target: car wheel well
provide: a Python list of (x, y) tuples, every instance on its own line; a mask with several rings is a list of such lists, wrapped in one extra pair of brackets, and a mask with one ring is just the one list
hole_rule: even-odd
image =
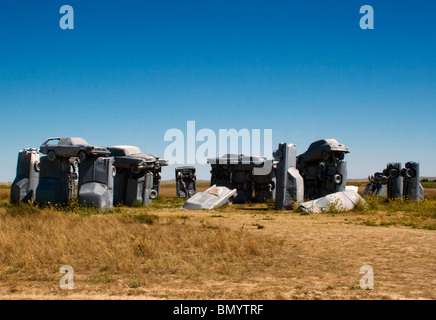
[(54, 161), (55, 160), (57, 156), (54, 150), (52, 149), (51, 149), (47, 151), (47, 155), (50, 161)]

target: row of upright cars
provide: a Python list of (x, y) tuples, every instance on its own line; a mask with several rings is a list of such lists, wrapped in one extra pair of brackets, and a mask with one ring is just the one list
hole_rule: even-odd
[[(78, 183), (79, 189), (78, 194), (79, 202), (93, 203), (102, 210), (111, 208), (114, 203), (123, 203), (131, 206), (137, 201), (147, 204), (159, 194), (162, 167), (167, 166), (168, 162), (153, 154), (143, 154), (138, 147), (125, 145), (106, 147), (92, 145), (83, 139), (74, 137), (57, 137), (48, 139), (37, 149), (25, 149), (20, 151), (17, 166), (17, 175), (12, 185), (11, 194), (11, 202), (25, 202), (35, 200), (39, 203), (65, 203), (75, 197), (75, 179), (79, 179)], [(47, 155), (40, 158), (40, 153)]]

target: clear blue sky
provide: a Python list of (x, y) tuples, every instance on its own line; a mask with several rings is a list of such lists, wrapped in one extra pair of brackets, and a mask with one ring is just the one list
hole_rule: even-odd
[[(15, 175), (17, 151), (26, 147), (38, 147), (49, 136), (79, 136), (94, 144), (106, 146), (120, 144), (138, 145), (145, 152), (163, 155), (167, 143), (163, 138), (165, 131), (171, 128), (186, 130), (186, 120), (195, 120), (198, 129), (273, 129), (273, 146), (283, 141), (297, 144), (298, 153), (304, 152), (311, 142), (323, 138), (334, 138), (350, 147), (351, 152), (347, 157), (350, 178), (359, 178), (383, 169), (387, 162), (415, 160), (421, 163), (421, 175), (436, 176), (436, 3), (432, 1), (376, 1), (362, 0), (300, 1), (254, 0), (148, 1), (72, 0), (22, 1), (2, 1), (0, 8), (0, 138), (2, 149), (0, 164), (0, 181), (12, 181)], [(65, 4), (73, 6), (75, 13), (75, 30), (61, 30), (59, 8)], [(375, 13), (375, 30), (361, 30), (359, 8), (366, 4), (372, 5)], [(200, 169), (200, 178), (209, 178), (209, 165)], [(173, 178), (174, 170), (168, 167), (163, 173), (164, 179)]]

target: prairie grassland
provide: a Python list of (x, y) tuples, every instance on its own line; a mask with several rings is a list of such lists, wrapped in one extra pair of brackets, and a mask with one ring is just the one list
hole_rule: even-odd
[[(214, 210), (197, 211), (179, 210), (184, 200), (175, 198), (175, 187), (162, 187), (161, 196), (149, 207), (131, 208), (121, 207), (102, 214), (95, 210), (72, 206), (68, 208), (42, 208), (27, 205), (13, 206), (4, 203), (0, 209), (0, 299), (7, 299), (263, 299), (436, 299), (436, 260), (435, 201), (430, 199), (418, 204), (406, 202), (392, 203), (369, 199), (367, 207), (358, 207), (353, 212), (306, 215), (299, 212), (282, 212), (273, 210), (270, 204), (252, 204), (225, 206)], [(375, 276), (375, 289), (371, 291), (361, 290), (359, 268), (366, 264), (373, 265)], [(60, 290), (59, 284), (61, 265), (71, 265), (75, 272), (75, 290)]]
[(434, 181), (422, 181), (420, 182), (423, 187), (426, 188), (436, 188), (436, 180), (432, 180)]
[(8, 185), (0, 185), (0, 203), (7, 202), (9, 201), (10, 193), (10, 186)]

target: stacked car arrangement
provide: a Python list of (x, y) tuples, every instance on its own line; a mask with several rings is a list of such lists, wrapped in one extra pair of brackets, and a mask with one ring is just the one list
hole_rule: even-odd
[(389, 163), (385, 169), (381, 172), (376, 172), (375, 174), (368, 177), (369, 183), (365, 188), (364, 195), (386, 196), (391, 199), (406, 198), (414, 201), (418, 201), (424, 199), (424, 190), (419, 181), (419, 163), (411, 161), (406, 163), (404, 168), (401, 168), (401, 163)]
[[(313, 142), (306, 152), (297, 156), (295, 144), (280, 143), (278, 149), (273, 152), (273, 160), (268, 160), (264, 157), (227, 154), (221, 157), (208, 159), (211, 169), (211, 187), (204, 192), (197, 193), (195, 167), (180, 167), (175, 169), (177, 197), (188, 198), (183, 209), (210, 209), (228, 203), (263, 202), (274, 199), (276, 210), (285, 210), (293, 208), (295, 203), (299, 204), (303, 211), (319, 212), (334, 204), (341, 203), (344, 210), (352, 209), (357, 202), (363, 201), (356, 189), (346, 187), (347, 173), (347, 165), (343, 158), (349, 152), (349, 148), (332, 138)], [(11, 203), (34, 201), (43, 204), (65, 204), (75, 197), (76, 180), (78, 179), (78, 200), (81, 205), (95, 205), (102, 210), (111, 209), (114, 203), (120, 203), (132, 206), (137, 204), (148, 205), (160, 193), (161, 169), (169, 163), (155, 155), (142, 153), (138, 147), (125, 145), (105, 147), (91, 145), (81, 138), (49, 138), (38, 149), (24, 149), (19, 152), (16, 178), (11, 187)], [(371, 179), (364, 194), (386, 195), (392, 198), (407, 197), (413, 200), (423, 199), (423, 190), (419, 182), (419, 164), (409, 161), (402, 170), (400, 163), (390, 163), (382, 173), (376, 173)], [(47, 155), (40, 157), (40, 153)]]
[[(69, 137), (65, 138), (49, 138), (37, 149), (24, 149), (19, 152), (17, 170), (17, 175), (11, 187), (11, 203), (35, 201), (41, 204), (65, 204), (75, 197), (75, 185), (78, 178), (78, 199), (80, 204), (93, 204), (102, 210), (111, 209), (114, 203), (121, 202), (130, 205), (139, 202), (143, 204), (148, 204), (159, 194), (161, 174), (161, 168), (168, 165), (167, 161), (155, 155), (143, 154), (138, 147), (130, 146), (124, 146), (104, 147), (91, 145), (82, 138)], [(40, 157), (41, 152), (47, 156)]]

